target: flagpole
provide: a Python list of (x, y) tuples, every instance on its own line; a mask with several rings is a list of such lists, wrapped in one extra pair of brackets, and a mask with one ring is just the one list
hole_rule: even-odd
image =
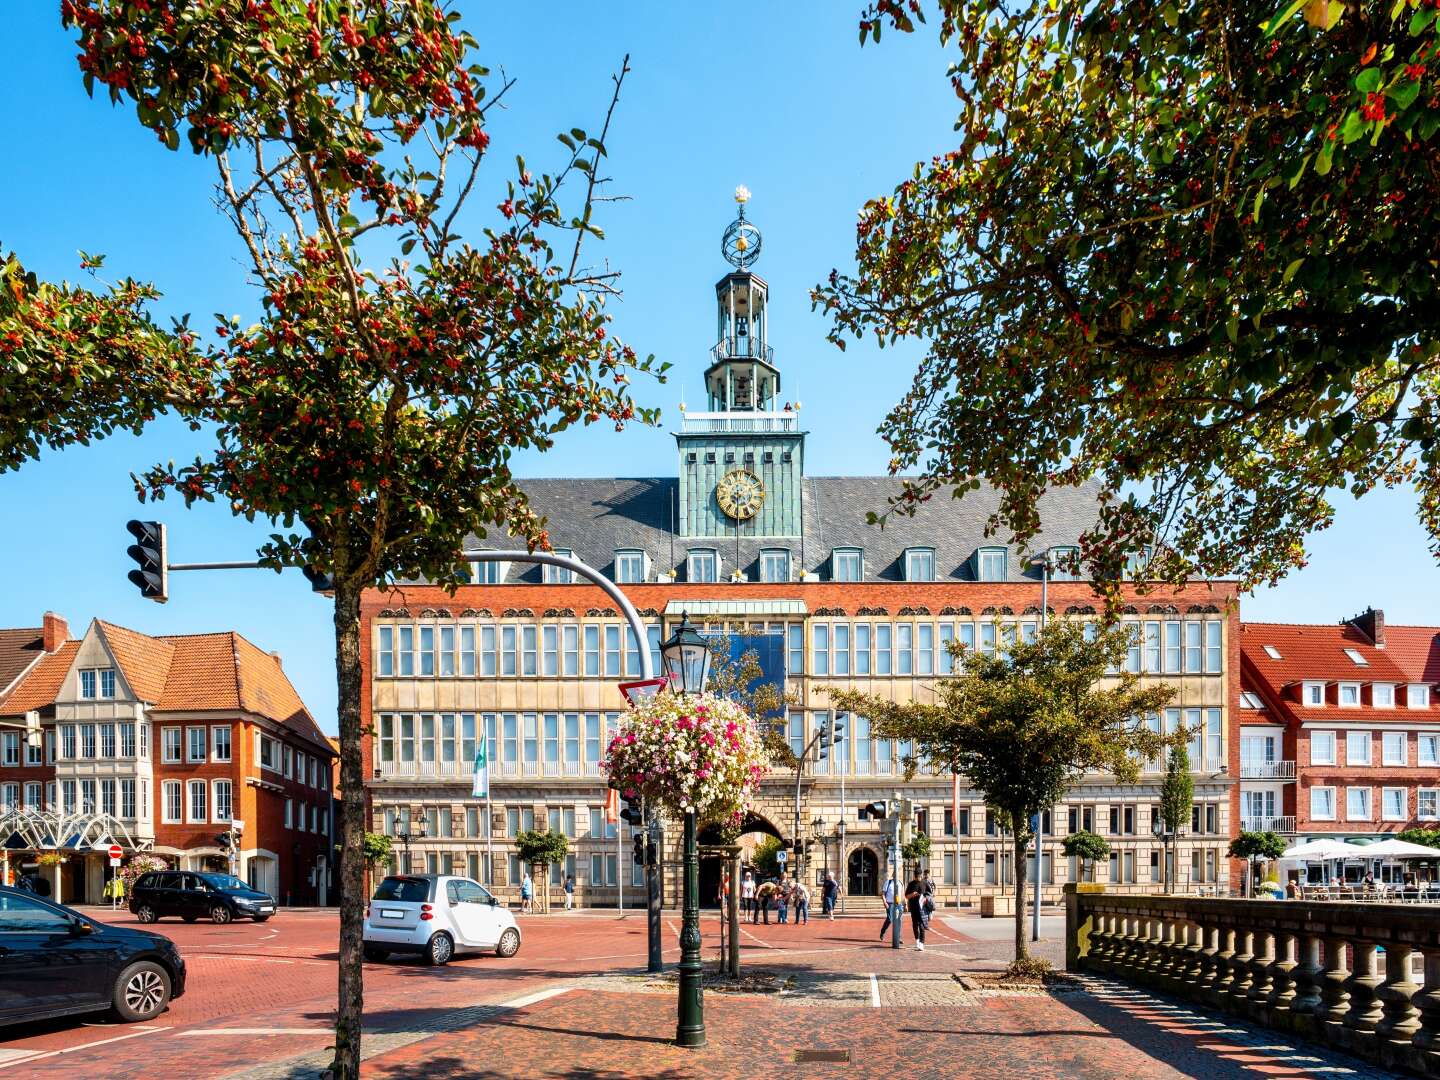
[(494, 876), (493, 869), (493, 815), (490, 795), (487, 788), (485, 803), (486, 821), (486, 888), (492, 888)]

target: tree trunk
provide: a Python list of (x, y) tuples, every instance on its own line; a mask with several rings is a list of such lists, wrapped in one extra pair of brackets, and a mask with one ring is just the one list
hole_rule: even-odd
[(1016, 898), (1014, 915), (1015, 931), (1015, 962), (1028, 959), (1024, 925), (1027, 876), (1027, 856), (1028, 842), (1017, 833), (1014, 843), (1014, 854), (1016, 885)]
[(335, 1080), (359, 1080), (363, 1006), (362, 939), (365, 901), (363, 843), (366, 824), (361, 750), (362, 696), (359, 631), (360, 590), (337, 566), (334, 621), (340, 742), (341, 832), (341, 879), (338, 999), (334, 1055), (330, 1071)]

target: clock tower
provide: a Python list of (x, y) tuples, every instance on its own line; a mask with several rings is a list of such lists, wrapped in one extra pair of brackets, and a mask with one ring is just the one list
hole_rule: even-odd
[(683, 411), (682, 430), (676, 433), (679, 455), (678, 533), (683, 537), (784, 538), (801, 536), (804, 433), (799, 427), (799, 405), (781, 397), (781, 376), (768, 341), (768, 285), (750, 269), (760, 256), (762, 234), (745, 216), (750, 193), (742, 186), (735, 191), (739, 214), (722, 235), (722, 254), (734, 269), (716, 284), (717, 336), (705, 374), (706, 412)]

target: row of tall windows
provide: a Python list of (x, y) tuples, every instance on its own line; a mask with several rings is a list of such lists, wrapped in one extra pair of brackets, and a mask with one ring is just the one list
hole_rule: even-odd
[(504, 713), (383, 713), (377, 719), (378, 766), (389, 772), (447, 773), (458, 775), (472, 770), (479, 737), (486, 740), (487, 761), (493, 775), (598, 775), (608, 729), (614, 726), (620, 714), (613, 712), (508, 712)]

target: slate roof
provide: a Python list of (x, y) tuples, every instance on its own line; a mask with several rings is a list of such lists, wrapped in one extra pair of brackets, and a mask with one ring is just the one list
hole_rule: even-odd
[[(682, 582), (689, 549), (717, 549), (720, 554), (722, 579), (738, 566), (751, 579), (761, 549), (789, 549), (792, 570), (805, 569), (827, 578), (831, 550), (840, 547), (860, 547), (865, 552), (865, 581), (903, 581), (903, 552), (910, 547), (935, 548), (937, 580), (974, 580), (973, 556), (979, 547), (1008, 547), (1009, 581), (1038, 580), (1038, 571), (1022, 565), (1016, 545), (1005, 544), (1006, 537), (985, 538), (985, 524), (999, 506), (999, 493), (984, 486), (957, 500), (942, 493), (921, 507), (913, 518), (894, 516), (882, 526), (866, 524), (867, 511), (884, 512), (888, 497), (901, 489), (901, 480), (888, 477), (816, 477), (803, 479), (803, 538), (771, 538), (741, 537), (679, 537), (671, 530), (678, 502), (678, 480), (672, 477), (527, 479), (520, 482), (535, 509), (547, 519), (551, 543), (605, 573), (613, 575), (615, 551), (641, 549), (649, 555), (651, 573), (676, 568)], [(1030, 545), (1032, 551), (1077, 543), (1079, 535), (1096, 520), (1098, 485), (1048, 491), (1039, 504), (1044, 531)], [(483, 539), (470, 538), (468, 550), (502, 549), (516, 545), (503, 535), (493, 534)], [(507, 581), (540, 582), (543, 574), (538, 566), (509, 567)]]

